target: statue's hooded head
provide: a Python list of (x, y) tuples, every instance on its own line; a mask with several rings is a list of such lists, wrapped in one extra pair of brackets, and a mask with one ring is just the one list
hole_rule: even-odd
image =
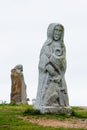
[(15, 68), (17, 71), (18, 73), (19, 71), (19, 73), (23, 71), (23, 67), (20, 63), (19, 65), (16, 65)]
[(64, 32), (64, 28), (61, 24), (55, 23), (53, 23), (49, 25), (47, 31), (47, 39), (46, 44), (50, 44), (54, 39), (53, 35), (54, 37), (54, 30), (57, 28), (61, 30), (61, 35), (59, 40), (63, 42)]

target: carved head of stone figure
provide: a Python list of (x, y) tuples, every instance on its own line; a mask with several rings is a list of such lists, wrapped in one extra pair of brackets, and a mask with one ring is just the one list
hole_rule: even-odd
[(55, 23), (53, 23), (49, 25), (47, 31), (47, 40), (49, 43), (47, 44), (50, 44), (50, 42), (54, 41), (52, 40), (57, 41), (63, 41), (64, 33), (64, 28), (61, 24)]
[(17, 72), (20, 73), (23, 71), (23, 66), (21, 65), (16, 65), (14, 69), (16, 69)]

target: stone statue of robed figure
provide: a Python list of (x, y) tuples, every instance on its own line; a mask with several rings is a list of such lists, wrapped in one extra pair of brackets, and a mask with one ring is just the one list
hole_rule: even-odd
[(27, 102), (27, 98), (26, 89), (26, 85), (24, 79), (23, 70), (23, 66), (21, 65), (16, 65), (11, 71), (11, 102), (17, 104), (21, 104), (19, 103), (26, 104)]
[(65, 80), (66, 64), (66, 51), (63, 39), (64, 39), (64, 28), (61, 24), (53, 23), (49, 25), (47, 32), (47, 39), (43, 46), (41, 50), (39, 64), (39, 75), (38, 88), (36, 100), (34, 108), (39, 110), (43, 113), (66, 113), (71, 112), (71, 108), (69, 106), (69, 102), (68, 97), (67, 88)]

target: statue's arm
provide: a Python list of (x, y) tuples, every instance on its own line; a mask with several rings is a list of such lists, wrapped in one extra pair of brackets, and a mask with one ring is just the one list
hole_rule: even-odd
[(46, 71), (52, 76), (56, 75), (56, 72), (53, 66), (49, 63), (46, 65)]

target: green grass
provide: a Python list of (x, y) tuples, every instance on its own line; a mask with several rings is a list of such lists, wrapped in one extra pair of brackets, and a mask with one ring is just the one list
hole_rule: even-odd
[[(48, 127), (40, 126), (36, 124), (33, 124), (31, 123), (18, 118), (19, 115), (22, 115), (22, 117), (25, 113), (25, 115), (38, 118), (40, 117), (44, 118), (42, 117), (53, 118), (58, 118), (58, 115), (55, 115), (51, 114), (53, 115), (46, 114), (44, 115), (39, 113), (39, 111), (34, 111), (32, 107), (33, 106), (27, 105), (21, 105), (23, 104), (19, 105), (4, 104), (0, 104), (0, 130), (75, 130), (75, 129), (76, 128), (72, 129), (74, 128), (58, 128)], [(82, 112), (79, 114), (84, 114), (82, 113), (83, 111), (84, 110), (79, 110), (73, 107), (73, 109), (76, 113), (77, 111)], [(76, 129), (76, 130), (85, 130), (83, 129)], [(31, 114), (29, 114), (30, 112), (31, 110)], [(63, 118), (63, 115), (62, 116)]]
[(86, 112), (83, 108), (79, 107), (72, 107), (73, 113), (72, 111), (72, 116), (76, 117), (77, 118), (87, 118), (87, 110)]

